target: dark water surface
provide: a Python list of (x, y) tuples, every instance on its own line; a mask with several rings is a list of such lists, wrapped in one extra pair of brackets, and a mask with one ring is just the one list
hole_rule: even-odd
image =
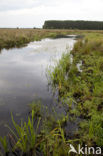
[(53, 65), (54, 63), (54, 59), (58, 60), (61, 56), (63, 52), (65, 52), (68, 48), (68, 50), (72, 49), (73, 45), (74, 45), (75, 41), (74, 39), (67, 38), (64, 38), (60, 39), (54, 39), (56, 40), (49, 39), (45, 39), (41, 41), (29, 43), (28, 46), (18, 49), (16, 48), (8, 50), (2, 50), (0, 56), (0, 136), (5, 135), (9, 131), (8, 130), (5, 126), (5, 124), (11, 125), (11, 112), (13, 112), (14, 117), (16, 121), (20, 120), (22, 118), (26, 119), (27, 116), (30, 109), (28, 105), (34, 100), (37, 99), (41, 99), (42, 103), (42, 104), (50, 106), (53, 102), (53, 98), (51, 94), (48, 90), (48, 83), (46, 75), (46, 69), (48, 65)]

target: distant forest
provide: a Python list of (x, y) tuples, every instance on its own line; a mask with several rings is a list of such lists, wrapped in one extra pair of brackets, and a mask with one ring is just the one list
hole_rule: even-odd
[(46, 20), (43, 26), (44, 29), (73, 29), (88, 30), (103, 30), (103, 22), (101, 21), (84, 21), (80, 20), (76, 21), (69, 20), (63, 21), (49, 20), (47, 22)]

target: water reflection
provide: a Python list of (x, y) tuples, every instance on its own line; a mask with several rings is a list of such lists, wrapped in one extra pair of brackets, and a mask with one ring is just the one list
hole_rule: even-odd
[(69, 47), (69, 51), (73, 46), (75, 40), (71, 39), (61, 38), (63, 39), (54, 39), (56, 40), (49, 39), (45, 39), (41, 41), (29, 43), (27, 47), (16, 49), (18, 48), (7, 50), (4, 49), (0, 55), (0, 135), (4, 135), (5, 134), (7, 130), (4, 126), (5, 123), (11, 124), (11, 119), (10, 112), (13, 112), (17, 121), (22, 117), (24, 118), (26, 117), (29, 110), (28, 104), (34, 100), (37, 99), (41, 99), (43, 104), (48, 105), (53, 104), (53, 99), (51, 95), (48, 91), (48, 84), (47, 79), (45, 74), (45, 70), (48, 65), (53, 64), (53, 59), (59, 59), (64, 51), (66, 51), (67, 47)]

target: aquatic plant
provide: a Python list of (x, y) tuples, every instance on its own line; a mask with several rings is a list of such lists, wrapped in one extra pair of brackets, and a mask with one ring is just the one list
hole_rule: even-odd
[[(51, 115), (49, 115), (49, 117), (47, 112), (47, 116), (42, 117), (42, 115), (38, 116), (37, 115), (37, 111), (34, 111), (36, 107), (37, 106), (35, 102), (33, 103), (32, 104), (32, 108), (31, 117), (28, 117), (28, 121), (26, 122), (21, 121), (21, 125), (17, 124), (14, 120), (12, 113), (11, 115), (12, 121), (15, 129), (12, 129), (8, 126), (7, 126), (10, 130), (8, 137), (0, 138), (0, 142), (2, 143), (2, 146), (6, 155), (9, 156), (9, 155), (24, 156), (36, 156), (40, 155), (47, 156), (64, 156), (68, 154), (69, 147), (68, 144), (69, 142), (70, 144), (71, 140), (67, 140), (66, 136), (65, 138), (65, 133), (61, 125), (64, 121), (64, 118), (62, 122), (60, 121), (62, 120), (56, 119)], [(36, 118), (36, 126), (35, 123), (35, 116)]]
[(9, 155), (9, 149), (8, 142), (6, 136), (2, 137), (4, 138), (0, 137), (0, 141), (4, 151), (4, 154), (7, 156)]
[[(81, 118), (80, 126), (78, 133), (79, 138), (81, 139), (82, 143), (86, 143), (89, 144), (89, 143), (98, 145), (103, 146), (103, 140), (102, 142), (103, 134), (103, 129), (102, 118), (103, 104), (102, 100), (103, 96), (102, 94), (103, 90), (103, 71), (102, 67), (103, 55), (103, 40), (99, 39), (92, 39), (88, 37), (88, 39), (80, 40), (74, 45), (74, 48), (69, 55), (69, 53), (63, 55), (63, 56), (54, 69), (53, 69), (49, 72), (51, 83), (53, 90), (58, 91), (58, 97), (60, 101), (68, 107), (67, 111), (69, 112), (69, 116), (74, 119), (77, 117)], [(81, 62), (80, 70), (78, 70), (77, 63)], [(72, 54), (73, 58), (73, 60), (71, 64), (70, 62), (70, 58)]]
[[(12, 121), (15, 128), (15, 130), (11, 129), (8, 125), (8, 127), (10, 130), (11, 134), (9, 134), (10, 145), (9, 144), (7, 141), (7, 139), (5, 136), (4, 138), (0, 137), (0, 141), (4, 150), (7, 156), (10, 153), (14, 153), (14, 155), (22, 155), (20, 156), (29, 155), (36, 155), (36, 150), (38, 142), (37, 139), (38, 135), (37, 133), (40, 121), (40, 117), (38, 120), (36, 128), (34, 128), (34, 117), (35, 113), (33, 109), (32, 111), (31, 118), (31, 120), (29, 116), (28, 118), (28, 122), (27, 123), (22, 121), (21, 120), (21, 125), (19, 126), (14, 120), (13, 115), (11, 115)], [(11, 152), (9, 148), (9, 147), (11, 144), (12, 146)]]

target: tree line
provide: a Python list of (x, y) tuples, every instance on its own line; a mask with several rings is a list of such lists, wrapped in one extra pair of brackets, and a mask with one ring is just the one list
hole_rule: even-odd
[(80, 20), (76, 21), (70, 20), (63, 21), (53, 20), (48, 20), (47, 22), (46, 20), (43, 26), (44, 29), (73, 29), (88, 30), (103, 30), (103, 22), (101, 21), (86, 21)]

